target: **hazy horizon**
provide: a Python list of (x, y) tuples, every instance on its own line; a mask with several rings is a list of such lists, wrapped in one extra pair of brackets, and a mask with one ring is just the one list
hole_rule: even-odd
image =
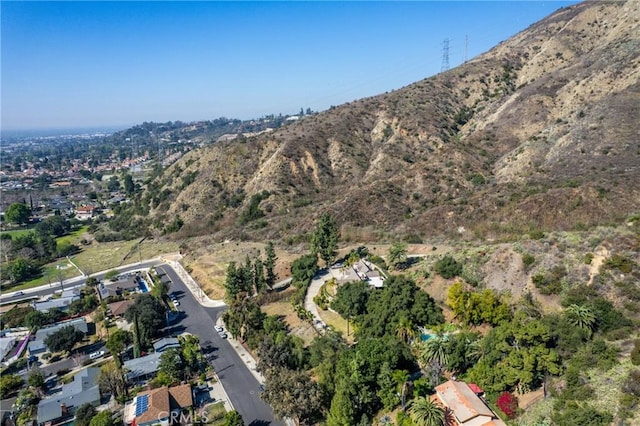
[(197, 121), (224, 117), (249, 119), (271, 114), (296, 114), (301, 108), (319, 111), (351, 101), (397, 89), (438, 73), (442, 63), (442, 41), (450, 39), (449, 62), (452, 68), (477, 55), (573, 1), (543, 2), (506, 2), (108, 2), (2, 2), (2, 133), (81, 128), (126, 128), (142, 122)]

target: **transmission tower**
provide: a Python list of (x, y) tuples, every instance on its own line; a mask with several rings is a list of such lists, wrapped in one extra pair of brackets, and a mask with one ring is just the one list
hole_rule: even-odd
[(449, 40), (447, 37), (443, 42), (442, 57), (442, 61), (441, 72), (443, 72), (449, 70)]
[(469, 36), (465, 35), (464, 50), (463, 64), (467, 62), (468, 46), (468, 37)]

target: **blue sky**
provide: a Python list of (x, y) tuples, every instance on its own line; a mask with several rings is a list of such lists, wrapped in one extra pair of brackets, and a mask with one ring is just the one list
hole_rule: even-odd
[(117, 126), (124, 127), (145, 121), (191, 121), (227, 117), (246, 119), (273, 113), (297, 113), (301, 107), (318, 111), (363, 97), (394, 90), (439, 72), (442, 64), (442, 41), (450, 39), (449, 63), (453, 67), (463, 62), (465, 35), (470, 59), (560, 8), (576, 1), (424, 2), (13, 2), (1, 1), (1, 122), (3, 130)]

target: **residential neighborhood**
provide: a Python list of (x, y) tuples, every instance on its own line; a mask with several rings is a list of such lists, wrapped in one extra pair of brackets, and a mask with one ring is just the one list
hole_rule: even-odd
[[(3, 387), (3, 399), (16, 394), (12, 407), (2, 406), (4, 420), (19, 424), (32, 417), (39, 426), (71, 425), (77, 415), (84, 415), (85, 411), (108, 412), (114, 418), (120, 418), (125, 425), (178, 424), (190, 423), (196, 407), (202, 415), (221, 422), (232, 407), (201, 347), (197, 336), (186, 332), (175, 334), (172, 327), (179, 316), (173, 301), (177, 301), (176, 291), (170, 291), (171, 283), (164, 271), (151, 268), (101, 279), (91, 286), (75, 287), (32, 302), (28, 305), (15, 305), (2, 313), (3, 326), (8, 316), (20, 315), (25, 326), (15, 332), (17, 337), (9, 337), (9, 330), (4, 330), (2, 339), (3, 381), (12, 376), (29, 387)], [(69, 306), (97, 296), (101, 302), (75, 318), (69, 318)], [(41, 325), (33, 326), (28, 318), (37, 318)]]

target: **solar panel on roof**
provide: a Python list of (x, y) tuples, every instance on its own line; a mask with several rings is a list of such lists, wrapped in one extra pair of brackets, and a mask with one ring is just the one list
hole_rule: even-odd
[(148, 410), (148, 395), (141, 395), (143, 396), (138, 396), (136, 399), (136, 417), (140, 416)]

